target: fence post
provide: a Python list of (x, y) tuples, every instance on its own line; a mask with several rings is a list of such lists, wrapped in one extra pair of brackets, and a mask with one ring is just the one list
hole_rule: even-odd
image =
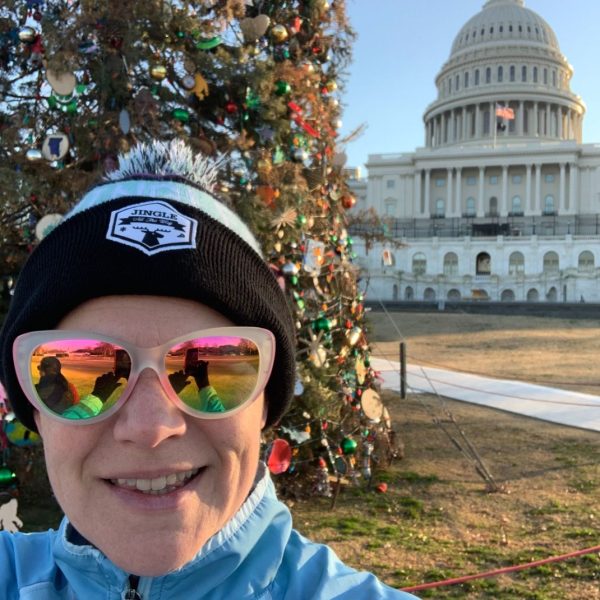
[(400, 380), (400, 393), (401, 399), (406, 399), (407, 393), (407, 385), (406, 362), (406, 342), (400, 342), (399, 346)]

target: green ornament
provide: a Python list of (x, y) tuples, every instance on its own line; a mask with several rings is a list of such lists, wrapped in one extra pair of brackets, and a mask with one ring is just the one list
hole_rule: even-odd
[(272, 161), (274, 165), (280, 164), (286, 161), (287, 157), (285, 153), (281, 148), (282, 147), (277, 147), (273, 153), (273, 156)]
[(247, 108), (253, 110), (259, 108), (261, 104), (260, 96), (248, 88), (246, 95), (245, 104)]
[(82, 83), (78, 83), (80, 84), (77, 84), (75, 89), (77, 94), (79, 95), (83, 94), (86, 90), (86, 85)]
[(295, 274), (294, 276), (290, 277), (290, 283), (294, 286), (298, 285), (299, 279)]
[(57, 98), (53, 95), (52, 95), (47, 98), (47, 101), (48, 105), (51, 109), (55, 109), (57, 107), (58, 103), (58, 102)]
[(305, 225), (307, 221), (307, 217), (304, 215), (298, 215), (296, 221), (299, 226), (301, 226)]
[(5, 485), (10, 484), (16, 481), (16, 474), (7, 467), (3, 466), (4, 467), (0, 467), (0, 485)]
[(304, 310), (305, 306), (305, 303), (303, 299), (299, 297), (300, 298), (297, 298), (296, 302), (299, 309)]
[(181, 108), (177, 108), (172, 111), (172, 114), (173, 118), (181, 122), (181, 123), (185, 123), (189, 122), (190, 116), (189, 112), (185, 109)]
[(325, 317), (321, 317), (311, 323), (312, 329), (316, 332), (322, 331), (325, 332), (330, 332), (332, 325), (332, 321)]
[(68, 103), (64, 109), (66, 113), (71, 114), (76, 114), (77, 112), (77, 101), (74, 99)]
[(178, 31), (177, 34), (176, 33), (178, 39), (184, 39), (185, 37), (185, 32), (181, 31)]
[(357, 448), (357, 442), (353, 438), (347, 437), (342, 440), (341, 445), (342, 451), (344, 455), (351, 455), (355, 453)]
[(280, 80), (276, 82), (275, 87), (275, 91), (277, 95), (282, 96), (290, 93), (291, 91), (291, 85), (287, 82), (283, 80)]
[(214, 36), (216, 37), (201, 40), (196, 43), (196, 48), (200, 50), (210, 50), (215, 48), (222, 43), (220, 36)]

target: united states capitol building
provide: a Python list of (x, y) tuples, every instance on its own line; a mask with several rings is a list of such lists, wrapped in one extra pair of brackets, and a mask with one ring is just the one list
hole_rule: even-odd
[(449, 57), (436, 77), (437, 97), (424, 111), (425, 146), (405, 154), (370, 154), (367, 162), (368, 178), (350, 181), (357, 200), (355, 211), (373, 208), (387, 223), (387, 234), (397, 244), (382, 242), (368, 244), (355, 233), (355, 248), (369, 284), (368, 293), (371, 300), (470, 300), (550, 302), (600, 302), (600, 145), (581, 143), (586, 108), (583, 100), (569, 88), (573, 70), (560, 49), (555, 33), (542, 17), (527, 8), (523, 0), (490, 0), (456, 34)]

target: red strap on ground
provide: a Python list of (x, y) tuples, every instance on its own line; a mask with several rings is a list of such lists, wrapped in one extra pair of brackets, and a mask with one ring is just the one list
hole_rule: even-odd
[(432, 588), (453, 585), (463, 583), (471, 580), (492, 577), (502, 574), (513, 572), (546, 564), (566, 560), (578, 556), (600, 552), (600, 546), (596, 546), (591, 548), (581, 550), (559, 556), (551, 557), (519, 565), (516, 565), (490, 571), (441, 581), (433, 582), (402, 588), (402, 591), (412, 592)]

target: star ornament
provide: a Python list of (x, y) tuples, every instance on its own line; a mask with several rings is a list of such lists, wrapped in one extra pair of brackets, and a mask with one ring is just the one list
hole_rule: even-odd
[(275, 230), (279, 230), (283, 227), (295, 225), (294, 224), (296, 221), (298, 214), (296, 209), (291, 208), (286, 210), (271, 220), (271, 225)]
[(275, 130), (267, 125), (262, 125), (261, 127), (256, 129), (256, 133), (259, 135), (261, 142), (273, 142), (275, 134)]

